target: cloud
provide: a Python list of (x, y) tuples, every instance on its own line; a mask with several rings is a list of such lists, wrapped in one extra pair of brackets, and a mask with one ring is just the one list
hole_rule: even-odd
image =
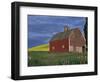
[(37, 16), (39, 15), (36, 16), (32, 15), (34, 16), (29, 16), (28, 19), (28, 23), (29, 25), (40, 24), (55, 24), (59, 25), (57, 24), (62, 25), (69, 24), (73, 23), (77, 21), (81, 21), (85, 18), (81, 17), (74, 17), (60, 16)]

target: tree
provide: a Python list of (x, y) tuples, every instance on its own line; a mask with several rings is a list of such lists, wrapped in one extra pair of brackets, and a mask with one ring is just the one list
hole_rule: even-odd
[(87, 39), (88, 39), (87, 31), (88, 33), (88, 18), (86, 16), (85, 21), (84, 30), (83, 28), (84, 32), (84, 33), (86, 41), (86, 47), (88, 43)]

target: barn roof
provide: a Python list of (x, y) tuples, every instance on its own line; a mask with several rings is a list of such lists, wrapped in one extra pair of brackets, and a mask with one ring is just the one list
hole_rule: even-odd
[(77, 29), (77, 28), (73, 29), (70, 29), (66, 31), (62, 32), (60, 32), (56, 34), (52, 37), (50, 41), (59, 40), (61, 40), (69, 37), (69, 36), (72, 32), (73, 31)]

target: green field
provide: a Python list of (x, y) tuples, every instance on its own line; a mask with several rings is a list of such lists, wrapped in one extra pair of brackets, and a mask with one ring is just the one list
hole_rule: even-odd
[(56, 65), (68, 65), (83, 64), (87, 64), (88, 63), (87, 60), (87, 54), (85, 53), (66, 53), (68, 52), (60, 53), (51, 53), (47, 51), (33, 51), (29, 50), (28, 53), (28, 66), (41, 66)]

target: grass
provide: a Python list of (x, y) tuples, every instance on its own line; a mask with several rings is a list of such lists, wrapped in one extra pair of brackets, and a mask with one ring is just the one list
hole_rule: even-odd
[(28, 66), (41, 66), (56, 65), (68, 65), (83, 64), (87, 64), (88, 63), (87, 60), (87, 54), (85, 53), (66, 53), (68, 52), (60, 53), (51, 53), (47, 51), (29, 51), (28, 54)]
[(43, 45), (36, 46), (28, 49), (28, 51), (48, 51), (48, 44), (41, 44)]

